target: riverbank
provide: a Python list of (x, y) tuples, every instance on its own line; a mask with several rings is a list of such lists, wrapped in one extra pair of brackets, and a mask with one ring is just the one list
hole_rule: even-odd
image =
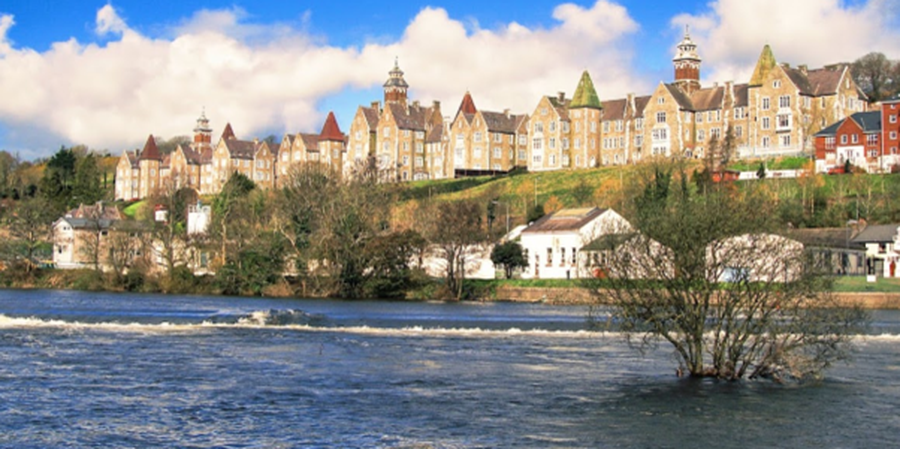
[[(588, 290), (577, 288), (547, 288), (498, 286), (491, 300), (530, 303), (543, 303), (557, 305), (586, 305), (596, 303), (596, 299), (592, 297)], [(847, 305), (858, 305), (865, 309), (900, 310), (900, 293), (870, 292), (834, 292), (841, 303)]]

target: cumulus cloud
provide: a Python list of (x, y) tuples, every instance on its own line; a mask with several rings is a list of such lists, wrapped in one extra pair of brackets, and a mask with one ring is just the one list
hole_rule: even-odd
[[(487, 30), (450, 17), (444, 9), (424, 8), (411, 21), (397, 42), (381, 42), (346, 48), (332, 46), (298, 28), (281, 24), (246, 24), (246, 13), (240, 9), (202, 10), (173, 27), (168, 37), (149, 37), (132, 30), (111, 4), (97, 11), (95, 32), (110, 39), (104, 43), (56, 42), (45, 52), (11, 46), (4, 35), (13, 23), (12, 16), (0, 16), (0, 106), (0, 122), (20, 125), (24, 129), (44, 129), (47, 135), (60, 136), (71, 142), (118, 151), (140, 145), (149, 133), (165, 136), (189, 134), (203, 106), (217, 130), (230, 121), (240, 137), (249, 138), (264, 132), (318, 131), (326, 111), (316, 110), (321, 100), (349, 89), (370, 89), (383, 83), (396, 55), (407, 75), (414, 97), (423, 101), (441, 100), (444, 114), (452, 116), (465, 90), (470, 90), (481, 108), (530, 112), (541, 95), (574, 90), (582, 70), (589, 69), (603, 98), (652, 87), (630, 74), (631, 51), (626, 39), (639, 28), (623, 6), (601, 0), (588, 8), (566, 3), (552, 11), (553, 25), (529, 28), (514, 22)], [(349, 123), (354, 110), (338, 111), (340, 123)]]
[(839, 0), (753, 0), (716, 0), (698, 14), (683, 14), (671, 19), (672, 26), (679, 30), (690, 24), (693, 39), (698, 42), (704, 61), (704, 78), (712, 80), (748, 80), (764, 44), (769, 44), (779, 62), (786, 62), (793, 65), (806, 64), (812, 68), (839, 62), (850, 62), (872, 51), (880, 51), (892, 59), (900, 58), (900, 32), (891, 21), (896, 20), (899, 6), (897, 0), (871, 0), (853, 3)]

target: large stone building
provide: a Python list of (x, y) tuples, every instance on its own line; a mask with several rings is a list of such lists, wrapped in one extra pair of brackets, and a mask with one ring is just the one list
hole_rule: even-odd
[(528, 116), (524, 114), (511, 114), (508, 109), (500, 112), (478, 110), (471, 95), (468, 91), (462, 101), (455, 117), (448, 128), (448, 140), (452, 149), (453, 170), (462, 174), (494, 174), (508, 172), (517, 167), (526, 167), (527, 131)]

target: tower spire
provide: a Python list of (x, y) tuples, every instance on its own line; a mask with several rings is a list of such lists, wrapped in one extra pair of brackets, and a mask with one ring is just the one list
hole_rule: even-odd
[(676, 55), (673, 61), (675, 72), (675, 83), (690, 94), (700, 88), (700, 75), (701, 59), (697, 52), (697, 45), (691, 40), (689, 25), (685, 25), (685, 33), (682, 41), (678, 44)]
[(407, 92), (409, 87), (404, 78), (404, 73), (399, 67), (399, 62), (397, 57), (395, 55), (395, 62), (394, 67), (389, 73), (389, 78), (384, 85), (384, 97), (385, 105), (392, 103), (396, 103), (405, 106), (407, 103)]

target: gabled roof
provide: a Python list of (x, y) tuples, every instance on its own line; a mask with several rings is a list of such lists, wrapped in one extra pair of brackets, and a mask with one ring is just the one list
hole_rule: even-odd
[(83, 219), (100, 219), (115, 220), (122, 219), (123, 217), (122, 213), (114, 206), (107, 205), (102, 202), (97, 202), (99, 203), (89, 205), (81, 204), (76, 208), (68, 211), (64, 215), (65, 218)]
[(341, 131), (338, 125), (333, 112), (329, 112), (321, 132), (320, 135), (320, 140), (325, 141), (344, 141), (344, 135)]
[(547, 96), (548, 100), (554, 108), (561, 119), (567, 121), (569, 120), (568, 110), (568, 106), (570, 102), (570, 99), (561, 99), (555, 96)]
[(669, 84), (665, 84), (665, 86), (676, 102), (681, 110), (693, 110), (694, 108), (690, 98), (676, 83), (671, 83)]
[(427, 134), (425, 140), (426, 143), (441, 143), (443, 136), (443, 131), (444, 131), (442, 126), (434, 126)]
[(604, 101), (603, 116), (603, 120), (620, 120), (625, 118), (625, 113), (627, 109), (627, 99), (617, 99), (615, 100), (608, 100)]
[(734, 107), (749, 107), (749, 84), (735, 84), (734, 87), (734, 100), (735, 102)]
[(315, 134), (302, 133), (298, 134), (307, 150), (308, 151), (318, 151), (318, 143), (320, 140), (320, 134)]
[(390, 108), (391, 113), (398, 128), (403, 130), (424, 131), (428, 128), (428, 119), (432, 112), (431, 108), (412, 105), (407, 107), (396, 103), (392, 103), (386, 106)]
[(482, 111), (482, 115), (484, 119), (488, 131), (502, 133), (513, 134), (517, 131), (518, 116), (499, 112), (486, 111)]
[(458, 112), (469, 115), (475, 114), (478, 112), (471, 94), (467, 91), (464, 96), (459, 107)]
[(897, 235), (900, 224), (892, 224), (888, 225), (872, 225), (868, 226), (864, 229), (855, 237), (851, 241), (855, 243), (888, 243), (893, 242), (895, 236)]
[(862, 129), (864, 133), (877, 133), (882, 130), (881, 111), (870, 111), (868, 112), (859, 112), (855, 113), (850, 116), (835, 122), (815, 134), (814, 137), (829, 137), (836, 136), (839, 128), (848, 120), (852, 120)]
[(695, 91), (691, 96), (691, 103), (694, 111), (703, 111), (718, 110), (723, 108), (723, 101), (725, 94), (725, 86), (714, 86), (716, 87), (704, 88)]
[(582, 75), (578, 85), (572, 98), (569, 105), (569, 109), (582, 108), (590, 108), (601, 109), (602, 105), (593, 84), (590, 76), (587, 70), (585, 70)]
[(154, 160), (161, 161), (162, 157), (160, 153), (156, 144), (155, 139), (151, 133), (148, 138), (140, 155), (140, 160)]
[(240, 159), (253, 159), (254, 155), (256, 151), (257, 143), (252, 141), (244, 141), (235, 139), (225, 139), (224, 143), (229, 153), (230, 157)]
[(862, 244), (851, 240), (855, 231), (850, 228), (805, 228), (801, 229), (792, 229), (784, 235), (798, 241), (808, 247), (825, 248), (848, 249), (865, 249)]
[(380, 111), (375, 108), (366, 107), (360, 106), (361, 109), (366, 120), (370, 130), (376, 130), (378, 125)]
[(881, 113), (880, 111), (872, 111), (868, 112), (857, 112), (850, 116), (851, 119), (860, 125), (864, 133), (880, 132), (882, 128)]
[(635, 116), (639, 118), (643, 117), (644, 110), (649, 103), (652, 97), (650, 96), (635, 97)]
[(530, 233), (567, 232), (578, 231), (590, 222), (607, 211), (607, 209), (595, 208), (571, 209), (564, 209), (545, 216), (535, 222), (522, 231), (523, 234)]
[(786, 73), (798, 89), (801, 94), (814, 97), (830, 95), (835, 95), (838, 91), (840, 87), (840, 82), (843, 77), (845, 71), (846, 65), (838, 64), (817, 69), (806, 71), (799, 68), (783, 67)]

